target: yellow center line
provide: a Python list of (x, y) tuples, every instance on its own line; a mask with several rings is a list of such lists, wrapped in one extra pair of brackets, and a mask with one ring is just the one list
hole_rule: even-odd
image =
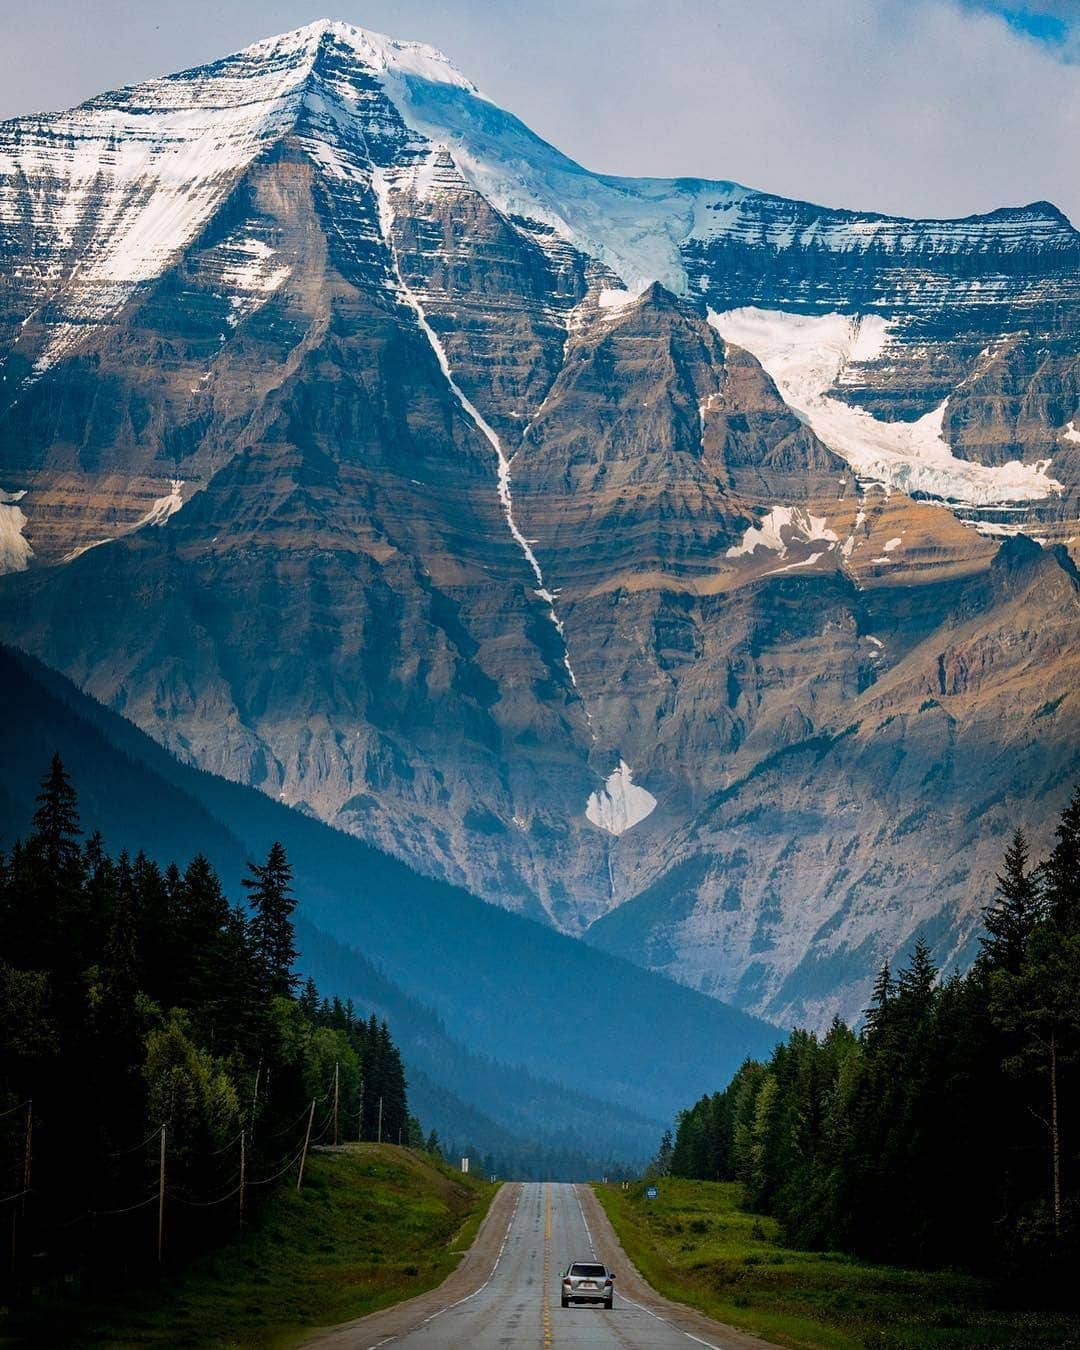
[(550, 1186), (545, 1184), (544, 1190), (545, 1198), (544, 1258), (543, 1273), (542, 1317), (544, 1346), (546, 1350), (552, 1345), (552, 1329), (549, 1303), (552, 1225), (552, 1211)]

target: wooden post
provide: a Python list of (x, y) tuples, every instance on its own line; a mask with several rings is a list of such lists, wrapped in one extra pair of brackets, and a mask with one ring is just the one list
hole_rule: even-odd
[(377, 1140), (381, 1145), (382, 1139), (383, 1104), (383, 1099), (380, 1095), (378, 1106), (378, 1117)]
[(358, 1133), (357, 1138), (358, 1142), (362, 1142), (363, 1138), (364, 1095), (364, 1079), (361, 1075), (359, 1087)]
[(246, 1176), (246, 1142), (245, 1131), (242, 1130), (240, 1136), (240, 1170), (239, 1193), (239, 1230), (243, 1229)]
[(333, 1142), (336, 1147), (339, 1142), (339, 1131), (338, 1127), (339, 1115), (340, 1085), (340, 1067), (338, 1061), (335, 1064), (334, 1087), (333, 1118)]
[(305, 1138), (301, 1158), (296, 1188), (299, 1193), (301, 1188), (312, 1127), (316, 1100), (313, 1098), (311, 1105)]
[(165, 1159), (166, 1141), (166, 1127), (163, 1123), (160, 1133), (159, 1192), (157, 1250), (157, 1258), (160, 1265), (163, 1259), (164, 1231), (166, 1165)]

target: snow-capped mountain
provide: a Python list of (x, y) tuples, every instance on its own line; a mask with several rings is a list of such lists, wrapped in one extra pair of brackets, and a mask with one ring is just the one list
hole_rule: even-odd
[(3, 634), (41, 655), (185, 756), (338, 823), (422, 867), (770, 1015), (819, 1015), (859, 1007), (861, 978), (919, 928), (932, 930), (942, 959), (964, 953), (978, 899), (958, 856), (992, 868), (1005, 819), (1064, 793), (1077, 773), (1075, 679), (1080, 468), (1080, 234), (1047, 203), (956, 221), (915, 221), (813, 207), (723, 181), (618, 179), (587, 172), (489, 101), (436, 50), (327, 20), (257, 44), (211, 65), (0, 125), (0, 557)]

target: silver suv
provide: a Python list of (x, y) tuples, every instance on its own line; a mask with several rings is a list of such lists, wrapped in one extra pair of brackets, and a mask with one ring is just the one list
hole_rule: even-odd
[(603, 1264), (576, 1262), (569, 1265), (562, 1279), (561, 1294), (561, 1306), (566, 1309), (572, 1302), (602, 1302), (606, 1309), (613, 1308), (613, 1284), (615, 1277)]

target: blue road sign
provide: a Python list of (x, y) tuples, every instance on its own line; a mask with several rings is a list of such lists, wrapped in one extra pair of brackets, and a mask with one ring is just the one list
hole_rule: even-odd
[(658, 1195), (658, 1189), (654, 1186), (650, 1186), (645, 1190), (646, 1198), (650, 1200), (655, 1200)]

